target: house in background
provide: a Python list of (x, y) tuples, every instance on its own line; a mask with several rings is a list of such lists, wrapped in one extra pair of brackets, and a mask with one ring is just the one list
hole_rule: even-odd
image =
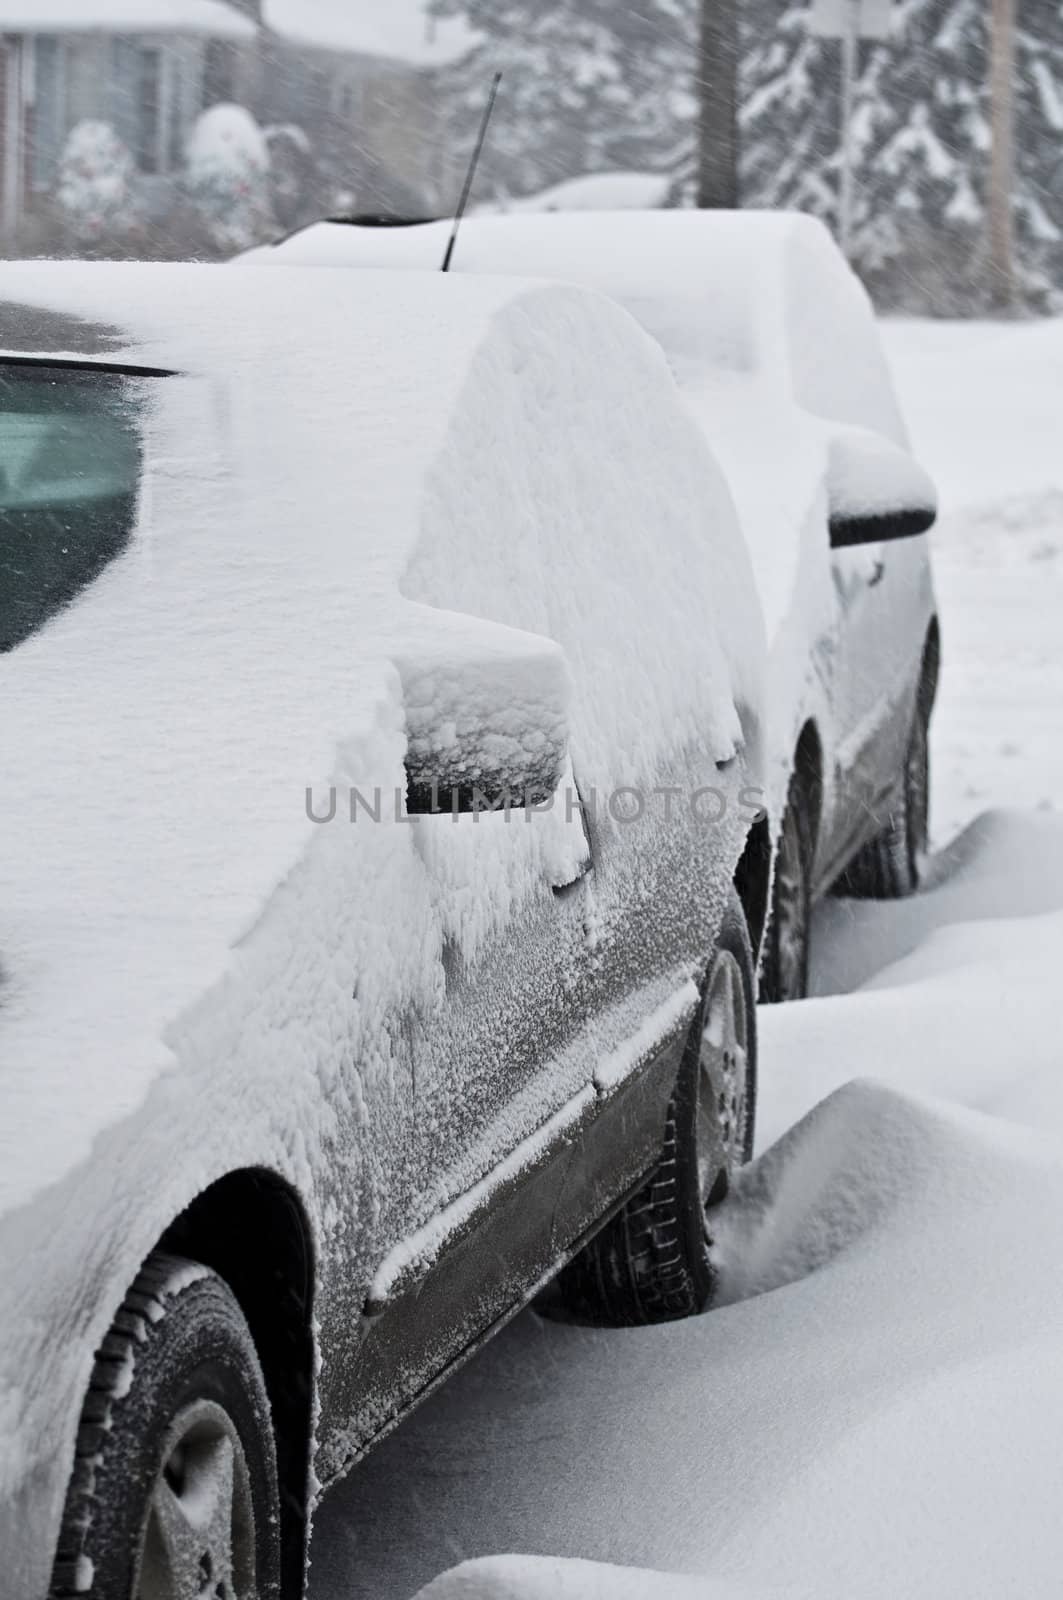
[(34, 248), (45, 232), (62, 148), (71, 129), (86, 118), (107, 121), (131, 151), (143, 180), (142, 193), (149, 212), (164, 213), (175, 174), (181, 169), (186, 131), (202, 109), (219, 98), (252, 96), (257, 27), (225, 0), (0, 0), (0, 240), (5, 248)]
[(0, 252), (35, 252), (55, 244), (52, 201), (61, 154), (70, 130), (86, 118), (107, 122), (134, 156), (146, 218), (161, 225), (174, 200), (188, 134), (199, 113), (213, 104), (232, 101), (247, 107), (262, 125), (285, 125), (294, 130), (286, 152), (307, 151), (305, 168), (288, 175), (301, 219), (338, 208), (421, 216), (451, 209), (459, 182), (437, 88), (436, 70), (459, 57), (474, 41), (464, 23), (431, 19), (428, 0), (0, 0)]
[(475, 38), (463, 21), (432, 18), (425, 0), (241, 0), (254, 8), (263, 26), (260, 47), (266, 66), (261, 75), (260, 121), (276, 124), (293, 123), (304, 129), (330, 177), (334, 192), (323, 208), (420, 216), (438, 214), (454, 207), (459, 179), (435, 75), (470, 49)]

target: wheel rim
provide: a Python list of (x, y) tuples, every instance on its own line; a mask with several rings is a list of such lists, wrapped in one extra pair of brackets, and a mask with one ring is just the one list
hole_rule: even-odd
[(804, 854), (796, 812), (789, 807), (785, 816), (777, 859), (773, 907), (773, 915), (774, 998), (781, 1001), (803, 998), (807, 986), (808, 932), (807, 884)]
[(718, 953), (710, 975), (699, 1048), (697, 1147), (699, 1190), (705, 1208), (725, 1198), (733, 1174), (748, 1157), (748, 1030), (745, 985), (738, 960), (727, 950)]
[(228, 1412), (213, 1402), (201, 1399), (182, 1411), (169, 1429), (163, 1447), (161, 1465), (152, 1488), (145, 1519), (135, 1594), (137, 1600), (255, 1600), (255, 1553), (254, 1516), (249, 1477), (241, 1441)]

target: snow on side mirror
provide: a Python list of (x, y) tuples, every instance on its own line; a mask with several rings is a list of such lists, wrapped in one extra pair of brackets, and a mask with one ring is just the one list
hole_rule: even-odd
[(927, 533), (937, 519), (937, 491), (930, 477), (906, 451), (879, 435), (869, 431), (854, 429), (836, 437), (831, 443), (828, 482), (830, 541), (832, 549), (837, 549), (913, 537)]
[(407, 811), (409, 815), (446, 814), (545, 805), (558, 790), (568, 756), (571, 681), (562, 649), (550, 639), (460, 615), (417, 607), (426, 622), (396, 659), (403, 687), (407, 732)]

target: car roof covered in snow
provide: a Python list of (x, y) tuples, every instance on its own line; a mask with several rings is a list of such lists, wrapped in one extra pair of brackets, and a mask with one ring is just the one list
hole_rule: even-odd
[[(661, 344), (681, 383), (696, 382), (704, 373), (729, 372), (771, 376), (812, 414), (897, 436), (903, 430), (874, 329), (869, 300), (824, 227), (817, 219), (795, 213), (743, 212), (627, 211), (471, 217), (464, 221), (454, 271), (530, 275), (593, 287), (622, 303)], [(443, 222), (393, 230), (324, 221), (243, 258), (260, 263), (427, 268), (440, 264), (450, 223)]]
[(580, 211), (603, 212), (654, 209), (665, 205), (673, 181), (668, 175), (636, 170), (586, 174), (565, 180), (533, 194), (498, 205), (483, 205), (478, 214), (509, 214)]
[[(355, 293), (336, 274), (324, 296), (300, 273), (290, 273), (276, 290), (237, 282), (222, 268), (187, 265), (102, 264), (79, 262), (6, 262), (0, 269), (0, 351), (13, 354), (75, 357), (239, 375), (242, 365), (259, 361), (318, 363), (335, 344), (337, 323), (341, 319), (351, 341), (368, 335), (375, 317), (389, 318), (388, 332), (397, 335), (404, 318), (413, 318), (433, 296), (427, 285), (378, 272)], [(429, 352), (434, 337), (442, 346), (456, 339), (465, 352), (474, 347), (495, 307), (521, 294), (521, 286), (483, 284), (471, 295), (450, 298), (448, 319), (426, 318)], [(417, 365), (425, 352), (397, 336), (381, 342), (390, 354), (390, 366), (379, 385), (386, 394), (389, 380)], [(343, 366), (327, 362), (316, 367), (322, 383), (328, 385), (333, 369), (339, 382), (354, 388)]]

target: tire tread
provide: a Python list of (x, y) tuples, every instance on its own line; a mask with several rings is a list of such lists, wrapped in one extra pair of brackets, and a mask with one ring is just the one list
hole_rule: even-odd
[[(114, 1560), (108, 1551), (130, 1549), (125, 1539), (109, 1545), (105, 1534), (96, 1533), (96, 1544), (103, 1540), (102, 1550), (94, 1548), (93, 1535), (98, 1521), (105, 1529), (113, 1509), (102, 1497), (98, 1480), (102, 1465), (106, 1477), (106, 1453), (123, 1426), (125, 1401), (135, 1393), (137, 1372), (141, 1362), (150, 1368), (153, 1343), (167, 1338), (167, 1321), (190, 1290), (210, 1302), (210, 1317), (229, 1342), (227, 1348), (240, 1351), (246, 1377), (244, 1390), (255, 1417), (259, 1436), (268, 1431), (268, 1457), (273, 1497), (277, 1493), (268, 1401), (249, 1330), (235, 1299), (221, 1278), (207, 1268), (178, 1256), (157, 1251), (147, 1260), (132, 1283), (98, 1349), (84, 1399), (75, 1442), (74, 1455), (52, 1574), (49, 1600), (127, 1600), (97, 1568)], [(263, 1593), (275, 1594), (271, 1581)], [(200, 1303), (198, 1316), (206, 1314)]]
[[(685, 1171), (681, 1153), (683, 1130), (692, 1114), (684, 1084), (689, 1048), (667, 1114), (658, 1163), (641, 1188), (563, 1271), (558, 1286), (570, 1313), (594, 1322), (625, 1326), (680, 1320), (701, 1311), (711, 1299), (715, 1277), (701, 1235), (703, 1216), (697, 1196), (697, 1228), (692, 1225), (689, 1171)], [(732, 895), (720, 937), (733, 940), (741, 951), (752, 1003), (755, 982), (754, 965), (745, 916), (737, 895)], [(754, 1034), (749, 1112), (751, 1136), (756, 1084)]]

